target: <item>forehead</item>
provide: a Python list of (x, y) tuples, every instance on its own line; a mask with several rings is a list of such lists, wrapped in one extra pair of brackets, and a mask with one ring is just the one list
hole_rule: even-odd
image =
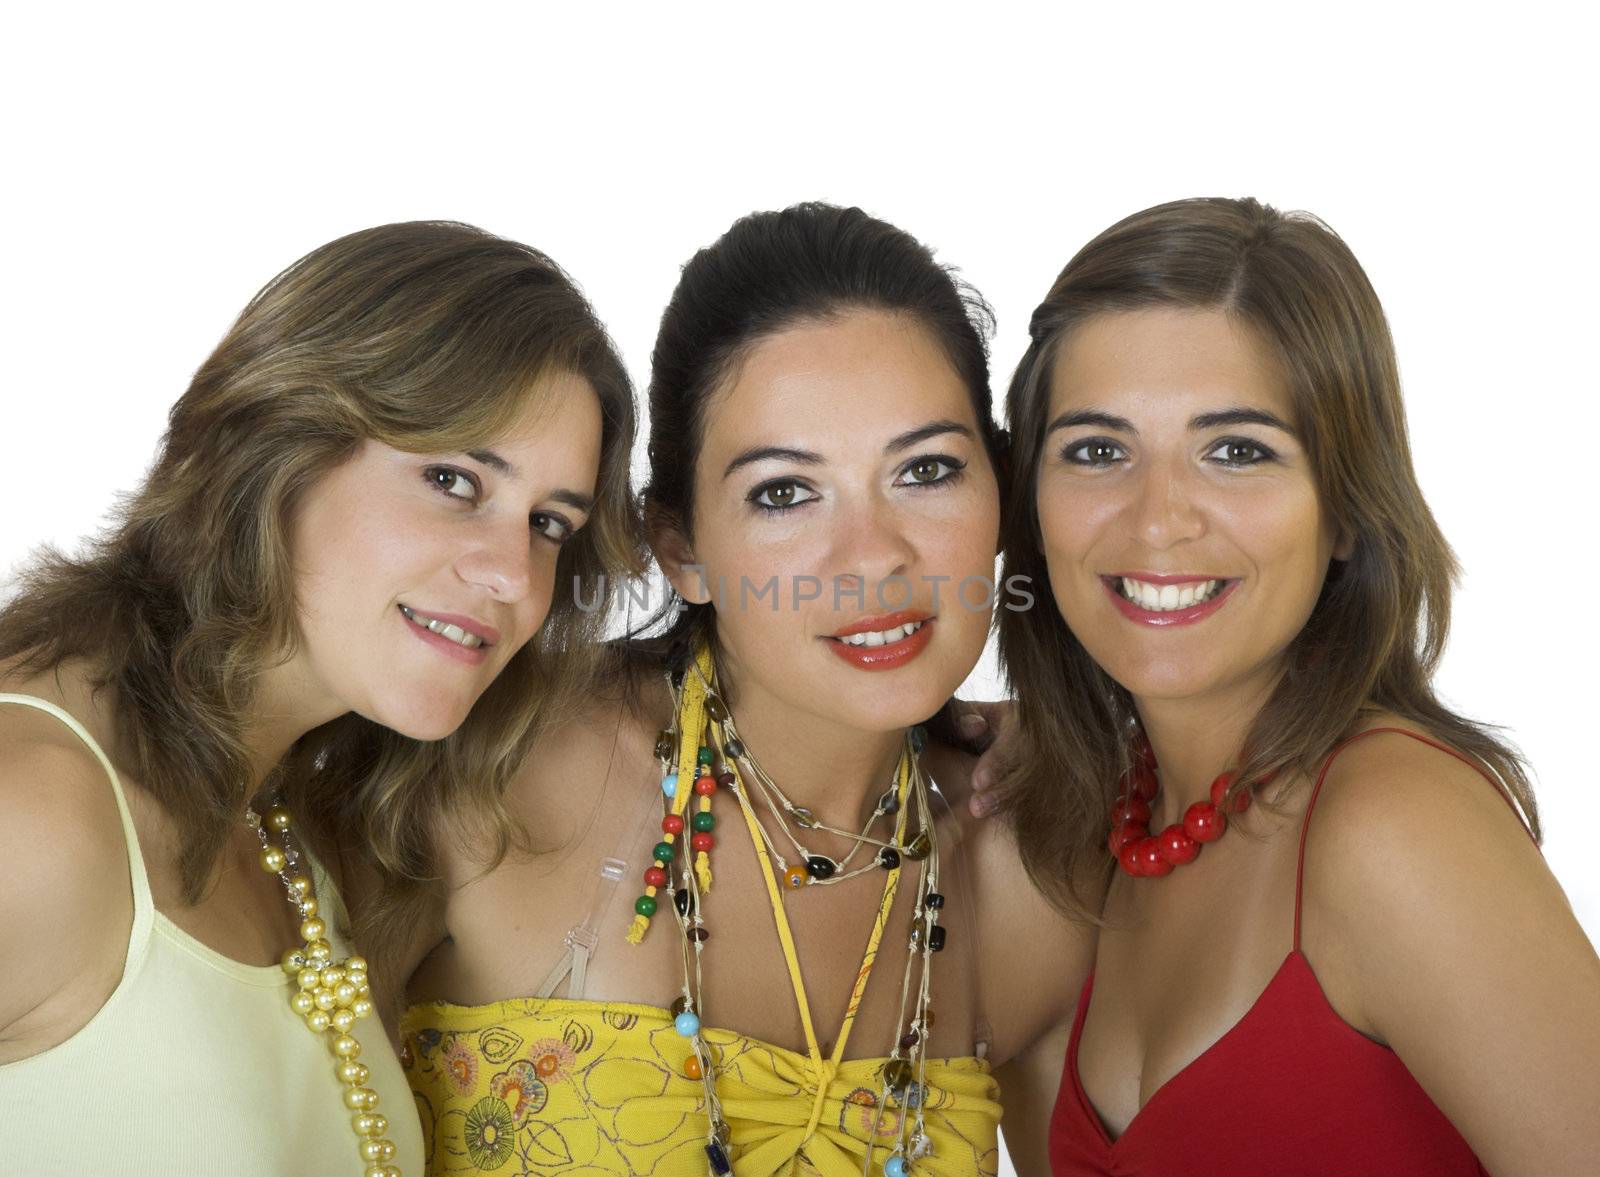
[(821, 447), (823, 439), (896, 433), (932, 418), (949, 418), (976, 426), (972, 397), (931, 331), (910, 317), (883, 311), (856, 310), (834, 317), (793, 326), (753, 345), (723, 387), (708, 400), (704, 446), (708, 454), (760, 443), (801, 442), (810, 437)]
[(1053, 367), (1051, 391), (1052, 416), (1069, 409), (1116, 406), (1123, 412), (1159, 413), (1165, 405), (1183, 415), (1207, 408), (1251, 406), (1269, 409), (1286, 420), (1294, 420), (1293, 404), (1281, 363), (1251, 326), (1226, 311), (1165, 308), (1099, 313), (1080, 325), (1064, 340)]

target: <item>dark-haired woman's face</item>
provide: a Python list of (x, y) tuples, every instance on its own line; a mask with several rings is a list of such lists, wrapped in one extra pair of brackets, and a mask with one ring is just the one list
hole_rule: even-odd
[(1335, 545), (1335, 530), (1321, 508), (1307, 455), (1295, 432), (1294, 408), (1280, 364), (1249, 328), (1224, 312), (1152, 309), (1098, 315), (1075, 329), (1055, 360), (1047, 434), (1037, 480), (1037, 506), (1053, 595), (1065, 621), (1097, 663), (1141, 700), (1196, 698), (1234, 691), (1245, 697), (1271, 686), (1287, 646), (1304, 626), (1319, 595)]
[(992, 610), (986, 584), (994, 576), (999, 494), (968, 391), (930, 332), (910, 319), (881, 312), (858, 311), (792, 328), (758, 343), (738, 366), (730, 385), (711, 396), (696, 473), (693, 554), (704, 571), (704, 584), (680, 583), (693, 599), (713, 602), (725, 667), (743, 700), (760, 691), (773, 700), (858, 729), (889, 731), (933, 714), (969, 673), (983, 649)]
[(292, 534), (302, 644), (291, 665), (303, 705), (320, 705), (336, 714), (352, 710), (415, 739), (439, 739), (453, 731), (507, 662), (536, 632), (550, 608), (560, 547), (587, 520), (601, 448), (601, 416), (596, 393), (582, 376), (556, 375), (505, 433), (466, 453), (416, 454), (367, 440), (353, 457), (321, 478), (300, 502)]

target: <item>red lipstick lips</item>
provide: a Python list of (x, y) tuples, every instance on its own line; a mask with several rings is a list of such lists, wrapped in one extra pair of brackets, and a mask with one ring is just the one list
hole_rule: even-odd
[[(888, 670), (902, 666), (921, 653), (930, 640), (934, 617), (917, 611), (903, 610), (888, 614), (861, 619), (822, 639), (832, 651), (848, 664), (863, 670)], [(917, 623), (921, 625), (911, 634), (878, 646), (852, 645), (840, 639), (865, 633), (877, 632)]]

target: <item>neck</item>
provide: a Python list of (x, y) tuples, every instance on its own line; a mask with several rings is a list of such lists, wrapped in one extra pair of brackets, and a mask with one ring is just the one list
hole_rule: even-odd
[(339, 716), (345, 709), (312, 688), (296, 659), (266, 672), (262, 677), (257, 694), (244, 721), (242, 736), (250, 766), (250, 781), (239, 811), (242, 818), (244, 805), (254, 803), (263, 784), (299, 739), (312, 729)]
[(1135, 698), (1143, 729), (1156, 756), (1160, 785), (1150, 824), (1152, 831), (1180, 821), (1191, 803), (1210, 800), (1211, 783), (1220, 773), (1236, 768), (1248, 733), (1275, 684), (1275, 677), (1262, 682), (1254, 681), (1198, 698), (1178, 699)]
[(870, 731), (851, 727), (792, 708), (764, 692), (757, 685), (738, 679), (725, 664), (718, 669), (735, 702), (729, 705), (739, 737), (751, 756), (793, 805), (808, 809), (822, 823), (841, 829), (858, 829), (893, 782), (905, 735), (904, 730)]

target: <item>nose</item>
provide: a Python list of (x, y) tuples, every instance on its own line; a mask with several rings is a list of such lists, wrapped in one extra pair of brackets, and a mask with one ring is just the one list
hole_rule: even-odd
[(848, 584), (862, 579), (868, 586), (894, 576), (902, 576), (915, 561), (916, 548), (893, 504), (876, 497), (846, 515), (839, 533), (840, 542), (836, 550), (835, 567), (842, 570), (838, 578)]
[(1204, 517), (1196, 502), (1187, 472), (1175, 463), (1147, 467), (1129, 505), (1129, 530), (1144, 544), (1153, 550), (1164, 550), (1180, 543), (1199, 538), (1205, 531)]
[(511, 605), (528, 597), (533, 588), (534, 568), (530, 536), (526, 523), (518, 525), (513, 521), (486, 527), (474, 533), (470, 542), (454, 563), (457, 575), (467, 584), (484, 589), (495, 599)]

